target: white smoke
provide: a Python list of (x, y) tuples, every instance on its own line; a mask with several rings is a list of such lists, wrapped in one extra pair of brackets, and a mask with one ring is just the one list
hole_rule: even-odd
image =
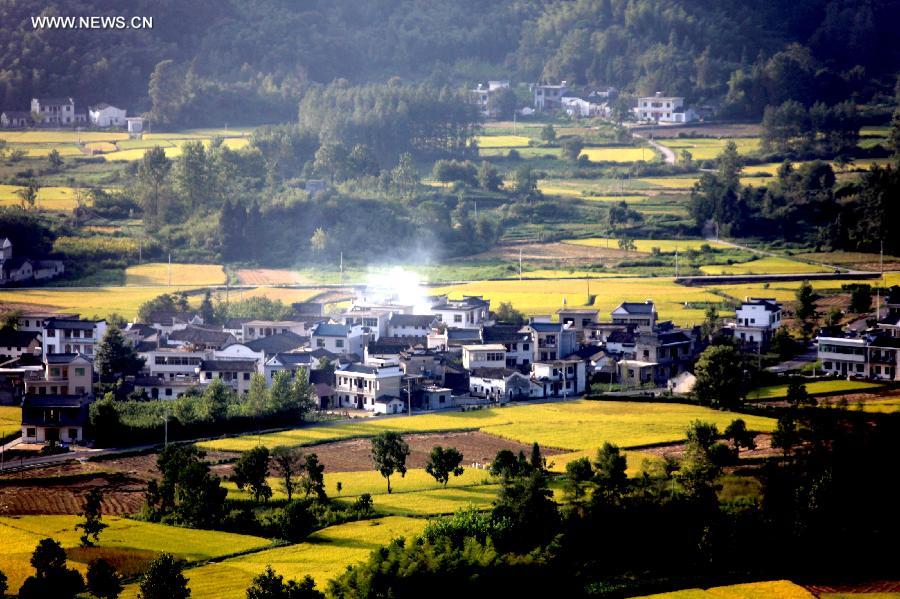
[(369, 266), (366, 278), (366, 286), (358, 299), (357, 303), (372, 305), (389, 305), (412, 306), (415, 314), (429, 314), (431, 305), (428, 299), (429, 294), (420, 274), (400, 266), (380, 267)]

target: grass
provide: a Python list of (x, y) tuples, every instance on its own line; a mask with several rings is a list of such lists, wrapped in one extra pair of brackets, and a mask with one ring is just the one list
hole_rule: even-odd
[(815, 597), (802, 587), (786, 580), (780, 580), (715, 587), (705, 590), (695, 588), (665, 593), (649, 595), (636, 599), (811, 599)]
[[(213, 531), (196, 530), (143, 522), (110, 516), (102, 518), (110, 526), (101, 533), (99, 550), (70, 552), (70, 561), (83, 572), (87, 569), (87, 562), (82, 562), (81, 558), (90, 559), (92, 554), (99, 552), (111, 557), (136, 552), (151, 560), (159, 552), (169, 552), (189, 561), (203, 560), (266, 547), (272, 542), (264, 538)], [(75, 524), (82, 519), (77, 516), (41, 515), (36, 516), (0, 517), (0, 533), (4, 541), (0, 546), (0, 570), (9, 577), (10, 590), (17, 591), (25, 577), (34, 573), (28, 560), (40, 539), (48, 537), (56, 539), (67, 549), (79, 547), (80, 531), (75, 530)]]
[[(176, 263), (171, 265), (171, 285), (216, 285), (225, 283), (226, 278), (222, 265), (208, 264), (184, 264)], [(166, 263), (147, 263), (127, 268), (125, 272), (127, 286), (153, 286), (166, 285), (170, 282), (169, 277), (170, 265)]]
[(712, 138), (660, 138), (655, 141), (671, 149), (678, 155), (684, 148), (691, 153), (694, 160), (701, 160), (714, 159), (722, 152), (729, 141), (734, 141), (740, 155), (748, 155), (758, 151), (760, 147), (760, 138), (724, 138), (720, 139)]
[(702, 322), (705, 309), (689, 307), (691, 302), (722, 302), (721, 298), (700, 287), (686, 287), (675, 284), (672, 278), (646, 278), (625, 277), (603, 279), (602, 284), (590, 285), (592, 296), (588, 296), (589, 280), (539, 280), (474, 282), (432, 289), (434, 293), (449, 293), (452, 298), (458, 298), (464, 295), (482, 295), (490, 299), (495, 307), (502, 302), (509, 301), (518, 309), (529, 315), (550, 314), (563, 307), (587, 307), (590, 299), (590, 307), (601, 311), (605, 316), (623, 301), (643, 301), (653, 298), (661, 319), (671, 319), (680, 325), (689, 325)]
[(769, 256), (743, 263), (728, 265), (711, 265), (701, 266), (700, 270), (705, 274), (713, 275), (734, 274), (790, 274), (824, 272), (830, 272), (830, 269), (818, 265), (814, 265), (785, 258)]
[(141, 304), (162, 294), (192, 289), (184, 286), (173, 285), (156, 287), (103, 287), (81, 288), (57, 288), (47, 287), (28, 289), (4, 290), (0, 292), (0, 303), (33, 304), (36, 308), (78, 313), (87, 318), (95, 316), (107, 317), (114, 312), (128, 318), (135, 317)]
[[(397, 517), (387, 517), (381, 519), (358, 521), (325, 528), (311, 535), (305, 542), (228, 559), (221, 562), (208, 564), (185, 572), (194, 598), (243, 599), (250, 582), (269, 565), (279, 574), (288, 579), (298, 580), (308, 574), (315, 579), (320, 590), (324, 589), (327, 582), (342, 573), (348, 565), (365, 561), (372, 551), (399, 537), (410, 537), (421, 533), (426, 523), (424, 519)], [(127, 588), (123, 597), (134, 597), (137, 591), (133, 585)]]
[[(635, 239), (634, 243), (638, 252), (650, 253), (653, 248), (658, 248), (662, 252), (673, 253), (677, 250), (682, 252), (690, 250), (699, 251), (703, 245), (719, 248), (730, 247), (723, 243), (701, 239)], [(575, 239), (563, 240), (563, 243), (586, 246), (618, 249), (618, 240), (609, 238), (589, 238), (585, 239)]]
[(397, 493), (372, 495), (374, 508), (377, 512), (397, 516), (415, 516), (419, 517), (452, 514), (461, 509), (471, 506), (481, 509), (489, 509), (496, 498), (500, 488), (498, 484), (463, 487), (457, 487), (439, 488), (411, 493)]
[(611, 186), (604, 186), (602, 189), (588, 181), (557, 179), (547, 179), (538, 181), (538, 190), (547, 195), (555, 195), (580, 198), (584, 200), (606, 202), (617, 202), (624, 201), (630, 204), (648, 201), (652, 196), (640, 195), (608, 195), (612, 190)]
[[(199, 443), (202, 449), (229, 451), (246, 451), (260, 444), (271, 448), (280, 445), (298, 446), (343, 439), (373, 436), (388, 430), (402, 432), (432, 432), (458, 430), (476, 430), (525, 443), (537, 442), (544, 446), (575, 450), (594, 450), (607, 441), (626, 447), (682, 440), (690, 422), (697, 419), (715, 422), (721, 429), (735, 419), (735, 414), (686, 404), (646, 403), (579, 400), (568, 402), (532, 404), (465, 412), (453, 412), (406, 417), (376, 418), (306, 427), (275, 433), (235, 437)], [(766, 418), (750, 416), (745, 418), (749, 428), (756, 430), (773, 430), (773, 420)]]
[(16, 433), (21, 432), (21, 408), (17, 406), (0, 406), (0, 437), (5, 437)]
[[(816, 381), (806, 384), (807, 392), (811, 395), (815, 395), (845, 392), (850, 392), (866, 390), (872, 390), (882, 387), (877, 383), (861, 381), (837, 379), (833, 380)], [(752, 390), (748, 394), (748, 399), (776, 399), (786, 397), (788, 385), (775, 385)]]

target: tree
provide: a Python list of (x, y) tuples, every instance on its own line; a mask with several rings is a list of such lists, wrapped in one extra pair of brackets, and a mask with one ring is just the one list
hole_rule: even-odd
[(619, 249), (627, 253), (629, 251), (636, 251), (636, 245), (634, 241), (630, 237), (624, 236), (618, 239), (618, 243)]
[(305, 456), (302, 464), (302, 468), (304, 476), (302, 485), (307, 498), (312, 493), (321, 501), (327, 499), (324, 480), (324, 471), (325, 467), (319, 461), (316, 453), (310, 453)]
[(129, 376), (133, 376), (140, 372), (144, 365), (144, 359), (140, 357), (131, 345), (126, 342), (120, 330), (116, 327), (109, 327), (97, 348), (94, 358), (94, 365), (100, 380), (104, 382), (108, 382)]
[(187, 580), (183, 573), (181, 563), (176, 560), (172, 554), (164, 553), (151, 561), (139, 584), (139, 599), (187, 599), (192, 594), (187, 585)]
[(48, 154), (48, 161), (51, 167), (54, 171), (58, 171), (64, 164), (64, 160), (60, 154), (59, 150), (54, 148)]
[(619, 447), (606, 441), (598, 451), (593, 465), (594, 469), (594, 479), (603, 493), (608, 497), (614, 497), (620, 494), (627, 481), (627, 457), (621, 453)]
[(203, 320), (204, 325), (209, 326), (213, 325), (216, 321), (215, 310), (212, 301), (210, 290), (205, 290), (200, 306), (199, 312), (200, 316)]
[(696, 382), (693, 391), (694, 396), (701, 405), (723, 408), (732, 408), (739, 405), (743, 397), (743, 382), (742, 359), (740, 353), (734, 347), (727, 345), (720, 345), (707, 347), (701, 354), (696, 362), (695, 369)]
[(257, 419), (261, 418), (268, 412), (269, 402), (269, 389), (266, 383), (265, 376), (257, 372), (252, 374), (246, 400), (252, 417)]
[(317, 227), (314, 232), (314, 233), (310, 239), (310, 247), (316, 254), (322, 254), (326, 250), (328, 242), (328, 237), (326, 231), (321, 227)]
[(717, 158), (718, 170), (718, 174), (721, 180), (728, 189), (735, 190), (740, 186), (740, 175), (742, 168), (742, 160), (738, 152), (736, 143), (730, 139)]
[(710, 340), (720, 329), (722, 325), (722, 321), (715, 306), (711, 305), (706, 308), (703, 322), (701, 326), (701, 331), (704, 338)]
[(247, 599), (324, 599), (325, 595), (315, 589), (315, 582), (308, 574), (298, 583), (292, 580), (285, 583), (283, 577), (275, 573), (271, 566), (267, 565), (264, 571), (255, 577), (247, 591)]
[(515, 172), (513, 180), (512, 189), (515, 194), (525, 197), (531, 197), (537, 193), (537, 178), (530, 166), (522, 165)]
[(567, 496), (571, 499), (577, 501), (585, 494), (585, 485), (594, 478), (594, 471), (590, 459), (586, 457), (573, 460), (566, 464), (566, 476), (564, 489)]
[(156, 65), (150, 77), (148, 93), (152, 103), (151, 118), (155, 123), (169, 124), (178, 121), (184, 101), (184, 75), (181, 68), (172, 60), (163, 60)]
[(724, 429), (724, 437), (732, 442), (736, 455), (742, 447), (748, 450), (752, 450), (756, 448), (755, 435), (747, 429), (744, 419), (735, 419)]
[(346, 179), (350, 171), (351, 165), (350, 156), (345, 146), (341, 143), (326, 143), (321, 145), (316, 152), (313, 167), (316, 173), (329, 179), (332, 183)]
[(584, 141), (582, 137), (578, 136), (568, 136), (561, 138), (560, 145), (563, 157), (569, 162), (573, 163), (577, 161), (584, 147)]
[(36, 179), (30, 178), (23, 188), (16, 190), (16, 194), (20, 199), (20, 203), (23, 209), (28, 210), (32, 210), (35, 208), (40, 187)]
[(166, 180), (171, 169), (171, 161), (160, 146), (155, 146), (147, 150), (139, 163), (137, 172), (138, 194), (143, 211), (145, 223), (150, 226), (158, 226), (161, 213)]
[(868, 285), (861, 284), (859, 285), (854, 285), (851, 289), (851, 293), (849, 311), (859, 314), (864, 314), (869, 312), (872, 307), (872, 300), (871, 287)]
[(542, 140), (549, 145), (554, 143), (556, 140), (556, 132), (554, 127), (551, 123), (547, 123), (541, 130), (540, 136)]
[[(309, 383), (308, 372), (306, 368), (300, 368), (297, 372), (291, 385), (291, 396), (293, 405), (298, 417), (299, 421), (304, 421), (308, 415), (318, 407), (317, 402), (317, 398), (314, 387)], [(324, 360), (320, 362), (320, 369), (327, 370), (331, 367), (333, 375), (334, 366)]]
[(495, 318), (498, 323), (522, 325), (526, 322), (526, 317), (520, 310), (515, 309), (512, 303), (508, 301), (504, 302), (501, 302), (494, 314)]
[(722, 471), (720, 447), (727, 450), (724, 444), (717, 443), (718, 430), (715, 424), (702, 422), (698, 420), (691, 423), (687, 431), (687, 439), (682, 466), (679, 472), (679, 479), (688, 496), (701, 503), (716, 504), (716, 492), (718, 488), (716, 482)]
[(373, 460), (378, 471), (387, 481), (387, 493), (391, 494), (390, 476), (397, 472), (404, 478), (407, 470), (406, 465), (406, 460), (410, 453), (409, 447), (400, 434), (388, 431), (373, 437), (371, 441)]
[(66, 553), (59, 542), (48, 537), (40, 541), (33, 552), (30, 562), (36, 573), (27, 578), (20, 589), (18, 595), (20, 599), (42, 599), (49, 597), (68, 599), (72, 599), (84, 589), (84, 582), (80, 573), (76, 570), (67, 568), (66, 563), (67, 558)]
[(316, 525), (316, 516), (311, 512), (309, 502), (302, 500), (293, 500), (283, 507), (277, 519), (277, 523), (280, 537), (285, 540), (295, 543), (302, 541), (305, 538), (313, 531)]
[(76, 530), (81, 529), (83, 533), (80, 538), (82, 547), (89, 547), (99, 542), (99, 535), (108, 525), (102, 522), (101, 504), (102, 496), (102, 492), (100, 488), (94, 486), (88, 494), (85, 504), (83, 514), (83, 521), (75, 525)]
[(500, 477), (504, 480), (523, 476), (531, 471), (531, 467), (523, 452), (520, 451), (517, 457), (511, 450), (504, 449), (499, 451), (491, 463), (489, 471), (492, 476)]
[(803, 323), (804, 327), (807, 331), (811, 329), (813, 321), (817, 315), (816, 307), (815, 303), (817, 296), (811, 284), (807, 281), (803, 281), (797, 291), (796, 296), (797, 305), (795, 311), (796, 318)]
[(109, 562), (104, 559), (98, 559), (91, 562), (87, 571), (87, 588), (90, 593), (99, 599), (117, 599), (124, 588), (121, 580), (115, 569)]
[(776, 428), (772, 434), (772, 446), (778, 448), (782, 449), (785, 457), (789, 456), (793, 448), (800, 443), (800, 434), (796, 419), (792, 413), (783, 413), (777, 420)]
[(272, 490), (267, 481), (269, 470), (269, 450), (264, 446), (259, 446), (243, 453), (235, 465), (231, 479), (241, 491), (246, 485), (250, 490), (256, 502), (262, 500), (267, 501), (272, 495)]
[(810, 406), (814, 406), (818, 403), (816, 399), (808, 393), (806, 386), (800, 379), (792, 379), (788, 384), (786, 400), (793, 407)]
[(679, 157), (681, 164), (687, 167), (691, 167), (693, 163), (693, 155), (690, 151), (686, 149), (682, 149), (680, 153), (679, 152)]
[(501, 483), (501, 489), (492, 511), (492, 519), (507, 525), (495, 541), (498, 547), (502, 550), (526, 553), (535, 547), (549, 542), (557, 530), (559, 519), (558, 507), (552, 498), (552, 491), (548, 488), (546, 475), (543, 470), (531, 470), (522, 476), (511, 478), (504, 478)]
[(482, 161), (478, 169), (476, 176), (479, 187), (485, 190), (494, 192), (499, 191), (503, 184), (503, 180), (498, 170), (486, 161)]
[(377, 157), (371, 147), (365, 144), (356, 144), (348, 156), (351, 172), (351, 176), (358, 178), (364, 176), (378, 176), (380, 170), (380, 166)]
[(288, 503), (292, 500), (294, 490), (297, 484), (296, 478), (299, 473), (300, 462), (302, 455), (298, 449), (286, 446), (277, 446), (272, 451), (272, 458), (278, 468), (284, 492), (286, 493)]
[(462, 475), (464, 469), (461, 465), (464, 456), (455, 448), (449, 448), (445, 450), (442, 446), (435, 446), (432, 450), (426, 463), (425, 470), (429, 474), (439, 483), (446, 487), (451, 475), (456, 476)]
[(160, 481), (150, 480), (146, 494), (146, 511), (150, 520), (172, 522), (193, 528), (214, 528), (222, 519), (227, 491), (221, 486), (219, 477), (210, 474), (209, 465), (202, 460), (206, 454), (192, 445), (176, 445), (172, 444), (164, 448), (157, 459), (157, 468), (163, 477)]

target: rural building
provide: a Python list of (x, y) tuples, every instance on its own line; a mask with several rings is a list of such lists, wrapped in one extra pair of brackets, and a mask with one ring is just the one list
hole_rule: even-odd
[(504, 344), (479, 344), (477, 345), (462, 345), (462, 364), (465, 369), (470, 370), (478, 368), (506, 368), (506, 352)]
[(471, 371), (469, 379), (469, 393), (474, 396), (500, 403), (506, 403), (513, 400), (527, 399), (533, 396), (532, 385), (529, 377), (516, 370), (505, 368), (477, 368)]
[(498, 101), (499, 94), (510, 88), (510, 82), (507, 80), (493, 80), (488, 82), (487, 86), (479, 83), (475, 89), (469, 90), (469, 99), (478, 108), (479, 112), (483, 117), (490, 118), (498, 118), (502, 115)]
[(276, 354), (289, 352), (299, 350), (307, 345), (309, 341), (309, 337), (304, 337), (289, 331), (259, 338), (242, 344), (252, 351), (262, 353), (266, 359)]
[(670, 379), (691, 368), (694, 361), (694, 339), (683, 331), (677, 330), (675, 331), (665, 331), (639, 334), (635, 339), (634, 358), (641, 361), (655, 363), (654, 380), (657, 384), (663, 385)]
[(257, 339), (289, 332), (299, 335), (308, 335), (309, 331), (307, 327), (307, 322), (303, 321), (283, 320), (285, 321), (250, 320), (245, 322), (241, 326), (242, 330), (241, 341), (245, 343)]
[(78, 443), (84, 439), (84, 430), (89, 422), (89, 406), (91, 402), (91, 395), (29, 395), (24, 398), (22, 406), (22, 440), (26, 443)]
[(57, 353), (43, 356), (43, 370), (37, 375), (29, 376), (25, 381), (25, 395), (72, 396), (79, 396), (88, 395), (92, 392), (93, 372), (92, 361), (87, 357), (79, 353)]
[(86, 122), (86, 115), (83, 113), (76, 114), (74, 98), (68, 97), (44, 97), (42, 98), (33, 98), (31, 102), (31, 113), (36, 116), (38, 123), (42, 125), (57, 126), (68, 126)]
[(149, 399), (175, 399), (196, 388), (199, 383), (199, 379), (194, 375), (189, 377), (183, 376), (178, 376), (170, 379), (166, 379), (149, 376), (143, 377), (137, 377), (134, 382), (134, 387), (135, 391), (144, 395)]
[(0, 239), (0, 285), (33, 281), (46, 280), (58, 276), (64, 272), (63, 262), (59, 260), (37, 260), (24, 257), (15, 257), (13, 253), (13, 244), (8, 238), (4, 237)]
[(10, 328), (0, 329), (0, 355), (6, 359), (17, 358), (25, 354), (36, 356), (41, 355), (41, 348), (40, 333), (33, 331), (22, 331)]
[(213, 360), (203, 360), (197, 369), (201, 385), (209, 384), (215, 379), (220, 379), (233, 389), (239, 393), (246, 393), (249, 389), (252, 375), (257, 372), (257, 361), (251, 360), (211, 359)]
[[(280, 353), (276, 354), (267, 360), (264, 365), (264, 373), (267, 383), (272, 384), (275, 374), (281, 371), (286, 371), (290, 373), (291, 379), (295, 378), (297, 372), (301, 369), (306, 369), (308, 373), (313, 370), (318, 369), (320, 362), (320, 357), (327, 357), (322, 355), (317, 357), (316, 352), (304, 351), (306, 352), (286, 353)], [(316, 350), (324, 354), (328, 354), (323, 350)]]
[(190, 325), (183, 328), (174, 330), (166, 337), (169, 344), (181, 347), (197, 350), (221, 350), (237, 342), (234, 336), (222, 330), (211, 329)]
[(564, 359), (538, 362), (532, 363), (532, 382), (537, 384), (541, 389), (540, 397), (569, 397), (581, 395), (585, 392), (587, 386), (585, 362), (580, 359)]
[(657, 364), (653, 362), (648, 362), (630, 359), (626, 359), (618, 361), (618, 380), (621, 385), (628, 387), (639, 387), (643, 385), (650, 385), (654, 384), (655, 371)]
[(407, 337), (424, 338), (438, 323), (438, 318), (434, 315), (415, 315), (411, 314), (393, 313), (388, 323), (388, 336), (404, 338)]
[(506, 362), (505, 367), (530, 371), (530, 365), (534, 358), (532, 336), (517, 325), (496, 325), (489, 327), (485, 327), (482, 331), (483, 342), (493, 344), (502, 344), (506, 354)]
[(567, 85), (567, 81), (562, 81), (559, 85), (542, 85), (538, 84), (533, 86), (534, 103), (534, 109), (538, 111), (550, 111), (559, 110), (562, 106), (561, 100), (564, 95), (569, 89)]
[(102, 341), (107, 329), (106, 320), (85, 320), (74, 318), (60, 318), (52, 317), (44, 321), (42, 325), (42, 351), (45, 356), (56, 353), (71, 354), (81, 353), (90, 358), (95, 352), (95, 346)]
[(158, 379), (171, 380), (181, 377), (196, 378), (197, 369), (202, 361), (211, 357), (211, 352), (204, 349), (191, 349), (180, 347), (154, 347), (145, 349), (140, 348), (137, 354), (145, 360), (143, 370), (151, 377)]
[(634, 110), (636, 116), (639, 121), (648, 121), (660, 123), (684, 123), (693, 121), (697, 119), (696, 113), (691, 109), (684, 109), (684, 97), (664, 96), (659, 91), (653, 96), (638, 98), (638, 105)]
[(88, 114), (89, 122), (94, 126), (103, 128), (110, 127), (125, 127), (127, 123), (126, 118), (126, 110), (118, 108), (106, 103), (101, 103), (89, 107)]
[(21, 128), (33, 126), (33, 118), (31, 113), (27, 111), (5, 111), (0, 114), (0, 126), (7, 128)]
[(460, 300), (442, 300), (432, 306), (431, 311), (439, 320), (449, 328), (464, 329), (479, 329), (483, 326), (490, 325), (490, 300), (486, 300), (481, 296), (465, 296)]
[(155, 311), (151, 313), (146, 324), (166, 335), (170, 335), (172, 332), (185, 329), (189, 326), (199, 326), (204, 324), (202, 318), (198, 313), (188, 312)]
[(310, 332), (310, 344), (313, 349), (324, 349), (335, 354), (355, 354), (359, 356), (363, 356), (365, 346), (369, 340), (369, 334), (363, 327), (332, 323), (317, 323)]
[(454, 407), (454, 403), (451, 389), (437, 385), (428, 385), (422, 389), (421, 408), (427, 410), (436, 410)]
[(383, 309), (354, 307), (349, 311), (337, 317), (338, 321), (350, 327), (361, 327), (370, 333), (370, 339), (376, 341), (380, 338), (388, 335), (389, 323), (392, 316), (391, 311)]
[(653, 301), (648, 299), (645, 303), (635, 302), (623, 302), (611, 312), (613, 324), (633, 327), (640, 332), (651, 332), (656, 326), (658, 315)]
[(353, 364), (335, 371), (335, 377), (334, 398), (340, 407), (347, 408), (363, 409), (379, 413), (390, 413), (396, 406), (395, 400), (401, 404), (401, 410), (403, 403), (400, 399), (403, 373), (399, 366), (378, 367), (359, 364)]
[(764, 350), (768, 347), (776, 330), (781, 326), (781, 306), (774, 298), (748, 298), (736, 311), (734, 330), (734, 337), (742, 343), (760, 347)]
[(536, 317), (521, 329), (531, 336), (531, 344), (533, 348), (533, 357), (532, 362), (543, 361), (552, 361), (569, 355), (577, 349), (575, 331), (559, 322), (549, 322), (549, 317)]

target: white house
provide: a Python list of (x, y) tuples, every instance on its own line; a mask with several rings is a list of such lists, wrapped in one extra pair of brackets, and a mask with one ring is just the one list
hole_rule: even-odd
[(61, 274), (64, 270), (63, 262), (59, 260), (34, 260), (23, 257), (13, 257), (13, 244), (8, 238), (4, 237), (0, 239), (0, 284), (23, 282), (31, 280), (42, 280), (52, 278)]
[(402, 407), (401, 392), (401, 381), (404, 374), (398, 365), (381, 367), (358, 364), (353, 364), (335, 371), (335, 384), (333, 397), (340, 407), (349, 408), (363, 409), (379, 413), (395, 413), (398, 401)]
[(58, 318), (50, 318), (42, 323), (42, 351), (45, 356), (57, 353), (81, 353), (89, 357), (93, 356), (96, 345), (102, 341), (107, 329), (106, 320), (89, 320)]
[(567, 81), (562, 81), (557, 85), (533, 85), (534, 101), (534, 107), (537, 111), (554, 110), (561, 108), (561, 100), (563, 96), (568, 90)]
[(95, 126), (104, 128), (112, 126), (119, 127), (123, 127), (127, 125), (126, 116), (126, 110), (118, 108), (106, 103), (101, 103), (89, 107), (88, 116), (90, 123)]
[(0, 331), (0, 355), (9, 358), (17, 358), (23, 355), (39, 356), (41, 352), (41, 348), (40, 333), (32, 331), (23, 331), (5, 328)]
[(164, 347), (137, 352), (145, 361), (144, 369), (152, 378), (174, 380), (178, 377), (185, 377), (196, 378), (197, 369), (203, 360), (211, 358), (212, 351), (208, 350), (191, 350), (182, 348)]
[(239, 393), (246, 393), (249, 389), (252, 375), (257, 372), (257, 362), (253, 360), (203, 360), (197, 370), (201, 385), (209, 384), (215, 379), (220, 379), (233, 389)]
[(467, 370), (472, 370), (478, 368), (506, 368), (506, 347), (502, 344), (480, 344), (476, 345), (462, 345), (462, 361), (463, 367)]
[(128, 132), (131, 137), (141, 137), (143, 130), (143, 119), (140, 117), (128, 117), (125, 119)]
[(611, 312), (613, 324), (619, 325), (632, 326), (641, 332), (651, 332), (654, 328), (657, 322), (658, 314), (655, 308), (653, 301), (648, 299), (646, 302), (623, 302)]
[(742, 342), (759, 346), (765, 349), (771, 341), (775, 331), (781, 326), (781, 305), (773, 298), (747, 298), (736, 311), (734, 331), (734, 336)]
[(76, 123), (75, 104), (73, 98), (69, 97), (57, 98), (45, 97), (43, 98), (33, 98), (31, 102), (31, 113), (37, 116), (41, 124), (50, 125), (72, 125)]
[(265, 362), (264, 369), (264, 373), (268, 384), (272, 384), (275, 374), (281, 371), (288, 371), (293, 379), (299, 370), (306, 369), (307, 373), (312, 370), (318, 369), (320, 361), (313, 352), (306, 352), (297, 352), (279, 353), (274, 355)]
[(490, 319), (490, 300), (486, 300), (481, 296), (465, 296), (460, 300), (444, 300), (433, 305), (431, 311), (444, 324), (449, 328), (468, 329), (479, 329), (483, 326), (491, 324)]
[(477, 368), (470, 372), (469, 383), (469, 392), (474, 396), (488, 399), (495, 402), (504, 403), (517, 399), (525, 399), (535, 396), (529, 377), (515, 370), (504, 368)]
[(361, 357), (364, 355), (364, 348), (369, 339), (369, 333), (362, 327), (331, 323), (318, 323), (310, 330), (310, 343), (312, 349), (324, 349), (335, 354), (355, 354)]
[(585, 362), (579, 359), (566, 359), (543, 362), (536, 362), (532, 364), (532, 380), (543, 388), (543, 397), (570, 397), (583, 394), (587, 386)]
[(355, 326), (364, 327), (371, 333), (370, 339), (376, 341), (381, 338), (388, 335), (389, 323), (391, 316), (390, 310), (368, 308), (370, 309), (353, 309), (337, 317), (338, 321), (351, 327)]
[(481, 115), (490, 118), (496, 118), (500, 116), (500, 111), (497, 105), (497, 96), (502, 90), (509, 89), (511, 83), (507, 80), (493, 80), (488, 82), (488, 85), (478, 84), (476, 88), (469, 90), (469, 97), (471, 102), (477, 106)]
[(439, 319), (434, 315), (420, 315), (404, 314), (394, 313), (390, 318), (388, 325), (388, 337), (426, 337), (433, 327), (437, 325)]
[(32, 116), (30, 112), (24, 111), (5, 111), (0, 114), (0, 126), (7, 128), (16, 128), (27, 127), (33, 124)]
[(242, 324), (241, 341), (248, 342), (257, 339), (289, 332), (299, 335), (308, 335), (307, 323), (303, 321), (293, 321), (289, 320), (281, 321), (255, 320), (250, 320)]
[(690, 108), (684, 110), (684, 97), (675, 97), (663, 96), (660, 91), (653, 96), (638, 98), (638, 105), (634, 110), (636, 116), (639, 121), (648, 121), (660, 123), (684, 123), (693, 121), (697, 119), (696, 113)]
[(528, 367), (535, 357), (531, 335), (516, 325), (495, 325), (490, 327), (485, 327), (482, 331), (482, 336), (485, 343), (504, 345), (506, 356), (506, 368)]

